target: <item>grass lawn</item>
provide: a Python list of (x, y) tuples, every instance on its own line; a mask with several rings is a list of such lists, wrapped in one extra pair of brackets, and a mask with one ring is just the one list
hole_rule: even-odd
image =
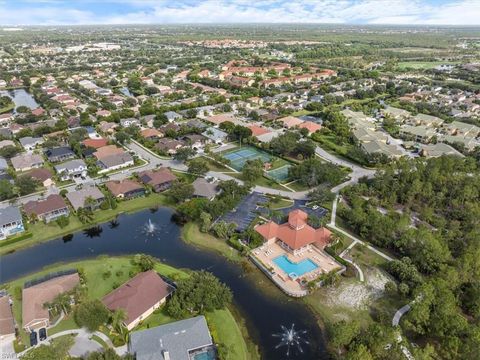
[(365, 266), (378, 266), (383, 267), (387, 262), (387, 260), (367, 248), (367, 247), (360, 244), (357, 244), (350, 250), (349, 255), (359, 264)]
[(295, 191), (301, 191), (310, 190), (311, 188), (302, 184), (297, 181), (293, 181), (295, 182), (288, 183), (288, 185), (287, 186)]
[[(256, 185), (270, 188), (278, 190), (289, 191), (288, 189), (274, 181), (270, 179), (263, 176), (256, 180), (255, 179), (254, 185)], [(229, 174), (229, 175), (238, 179), (243, 180), (242, 178), (242, 174), (240, 173), (237, 173), (233, 174)]]
[(174, 175), (180, 180), (182, 179), (187, 183), (191, 183), (198, 177), (192, 174), (178, 171), (174, 170), (171, 170)]
[(273, 210), (276, 210), (290, 207), (293, 205), (294, 201), (289, 199), (281, 199), (277, 202), (271, 202), (269, 208)]
[[(92, 299), (99, 299), (114, 289), (116, 285), (123, 283), (133, 276), (132, 271), (138, 271), (137, 267), (131, 263), (131, 256), (119, 257), (112, 257), (100, 256), (95, 259), (75, 262), (67, 264), (59, 264), (50, 266), (37, 273), (26, 276), (1, 286), (14, 294), (17, 287), (22, 287), (25, 282), (55, 271), (76, 268), (82, 268), (85, 273), (88, 297)], [(217, 343), (223, 344), (230, 350), (227, 359), (243, 360), (258, 359), (255, 346), (245, 341), (243, 333), (248, 336), (243, 327), (242, 322), (234, 317), (229, 309), (212, 311), (206, 315), (209, 326)], [(135, 330), (145, 329), (171, 322), (176, 320), (166, 314), (162, 307), (139, 325)], [(177, 280), (188, 277), (188, 273), (164, 264), (157, 261), (154, 268), (158, 273)], [(48, 330), (49, 335), (72, 329), (79, 328), (71, 315), (66, 317), (54, 328)], [(21, 299), (15, 298), (13, 312), (16, 321), (21, 327)], [(29, 344), (28, 334), (20, 329), (20, 334), (24, 343)], [(94, 336), (94, 340), (98, 342), (104, 347), (109, 347), (103, 340)]]
[(206, 317), (214, 339), (217, 342), (224, 344), (228, 351), (228, 353), (225, 360), (250, 360), (254, 358), (247, 348), (247, 344), (243, 341), (243, 337), (241, 329), (232, 314), (228, 309), (224, 309), (207, 313)]
[[(169, 205), (169, 200), (165, 195), (153, 193), (146, 197), (141, 197), (130, 200), (120, 201), (116, 209), (102, 210), (98, 210), (94, 212), (94, 222), (90, 224), (82, 224), (74, 214), (69, 216), (70, 221), (69, 225), (62, 229), (54, 222), (47, 224), (40, 222), (33, 224), (29, 224), (27, 231), (34, 235), (27, 239), (2, 246), (0, 249), (0, 254), (2, 254), (40, 242), (53, 239), (90, 227), (95, 224), (103, 223), (112, 219), (119, 214), (133, 212), (148, 208), (165, 205)], [(15, 239), (11, 238), (8, 241)]]
[(10, 111), (14, 109), (15, 108), (15, 104), (13, 102), (11, 105), (1, 108), (0, 109), (0, 114), (2, 114)]
[(232, 172), (232, 170), (217, 162), (211, 159), (206, 157), (202, 157), (202, 159), (204, 159), (207, 161), (209, 170), (211, 171), (220, 172)]
[(103, 339), (96, 335), (94, 335), (90, 338), (93, 340), (99, 343), (104, 349), (108, 349), (109, 347), (108, 345)]
[(229, 260), (238, 262), (242, 260), (242, 256), (238, 252), (237, 250), (229, 246), (226, 242), (211, 235), (207, 233), (200, 232), (198, 225), (192, 222), (189, 222), (183, 226), (182, 231), (182, 239), (188, 243), (204, 248), (215, 251), (226, 257)]
[(72, 315), (68, 315), (60, 322), (59, 322), (57, 326), (48, 330), (48, 335), (52, 335), (66, 330), (69, 330), (78, 328), (78, 326), (74, 320)]

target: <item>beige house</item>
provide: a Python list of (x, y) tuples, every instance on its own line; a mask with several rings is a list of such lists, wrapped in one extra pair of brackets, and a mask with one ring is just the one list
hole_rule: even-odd
[(78, 285), (80, 281), (78, 273), (71, 274), (60, 276), (50, 279), (23, 289), (22, 296), (22, 314), (23, 328), (28, 332), (49, 327), (50, 323), (49, 309), (44, 306), (47, 303), (52, 301), (60, 294), (71, 291)]
[(150, 270), (138, 274), (130, 280), (108, 294), (102, 300), (103, 303), (109, 310), (114, 311), (118, 309), (123, 309), (127, 315), (124, 323), (128, 330), (135, 328), (140, 322), (144, 320), (163, 304), (166, 300), (174, 291), (174, 287), (165, 282), (154, 270)]
[(12, 342), (15, 338), (15, 325), (10, 303), (10, 300), (8, 296), (2, 296), (0, 299), (0, 343), (7, 343)]

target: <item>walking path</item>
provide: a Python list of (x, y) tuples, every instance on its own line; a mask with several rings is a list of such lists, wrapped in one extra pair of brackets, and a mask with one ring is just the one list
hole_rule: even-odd
[(90, 332), (83, 328), (75, 329), (67, 330), (51, 335), (47, 339), (43, 341), (39, 341), (38, 344), (23, 351), (23, 352), (16, 354), (19, 358), (32, 349), (37, 347), (41, 345), (48, 345), (52, 339), (67, 335), (76, 335), (75, 343), (72, 347), (71, 351), (73, 352), (72, 356), (81, 356), (90, 351), (95, 351), (102, 348), (102, 344), (99, 344), (98, 349), (94, 349), (91, 343), (92, 341), (98, 343), (92, 338), (94, 335), (98, 337), (104, 341), (109, 347), (114, 349), (118, 355), (123, 356), (127, 351), (126, 346), (114, 347), (112, 342), (108, 336), (103, 333), (98, 331)]

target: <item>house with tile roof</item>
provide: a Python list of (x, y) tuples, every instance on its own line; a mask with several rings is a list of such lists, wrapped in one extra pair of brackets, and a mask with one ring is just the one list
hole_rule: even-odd
[(145, 272), (141, 272), (131, 279), (102, 298), (102, 302), (107, 308), (113, 312), (118, 309), (124, 309), (126, 316), (124, 323), (128, 330), (131, 330), (148, 317), (166, 301), (174, 291), (174, 287), (166, 282), (153, 270), (150, 270)]
[(80, 279), (78, 273), (76, 272), (71, 274), (58, 276), (31, 286), (24, 288), (22, 292), (22, 318), (23, 328), (28, 332), (34, 331), (43, 328), (47, 328), (50, 324), (50, 316), (48, 307), (43, 306), (47, 303), (50, 302), (60, 294), (71, 291), (80, 283)]
[(176, 179), (176, 176), (167, 168), (162, 167), (154, 171), (153, 170), (149, 170), (138, 173), (139, 180), (145, 184), (151, 186), (155, 192), (160, 192), (166, 190), (171, 187), (171, 186)]
[(136, 180), (124, 179), (122, 180), (114, 180), (106, 182), (105, 185), (110, 192), (118, 199), (128, 199), (145, 195), (145, 188), (140, 184)]
[(47, 223), (54, 221), (60, 217), (69, 215), (68, 207), (62, 196), (55, 194), (51, 194), (46, 198), (42, 200), (32, 200), (24, 204), (23, 209), (25, 213), (30, 219), (34, 216), (38, 219), (46, 222)]

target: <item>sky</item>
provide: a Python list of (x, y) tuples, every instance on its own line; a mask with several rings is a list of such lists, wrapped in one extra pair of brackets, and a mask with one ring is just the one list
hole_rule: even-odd
[(480, 25), (480, 0), (0, 0), (0, 25), (70, 25), (93, 24), (164, 24), (187, 23), (324, 23), (351, 24), (377, 24)]

